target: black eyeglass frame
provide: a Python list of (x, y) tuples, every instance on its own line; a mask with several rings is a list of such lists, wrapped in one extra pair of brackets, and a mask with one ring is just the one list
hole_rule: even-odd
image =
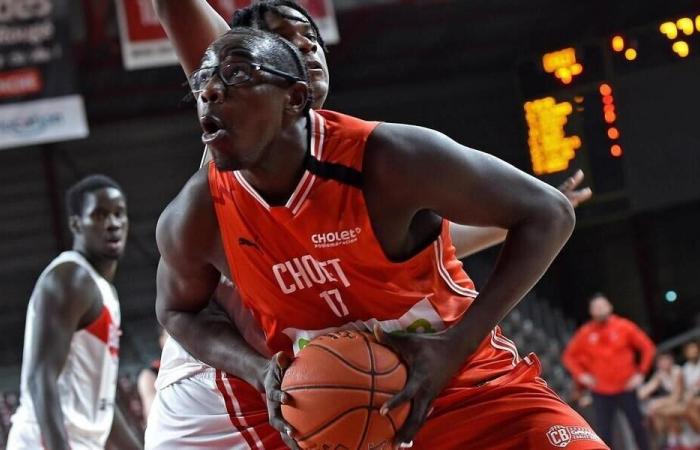
[[(227, 81), (223, 75), (222, 77), (222, 70), (225, 66), (233, 64), (246, 64), (252, 67), (251, 74), (256, 71), (263, 71), (280, 77), (290, 82), (294, 82), (305, 81), (296, 76), (262, 64), (245, 61), (238, 61), (234, 62), (230, 62), (212, 67), (205, 67), (194, 71), (189, 77), (190, 85), (193, 94), (197, 94), (202, 92), (206, 84), (210, 81), (215, 73), (226, 86), (237, 86), (249, 82), (253, 77), (248, 77), (247, 79), (237, 82)], [(200, 89), (194, 89), (192, 81), (195, 76), (202, 71), (212, 71), (205, 81), (203, 81)]]

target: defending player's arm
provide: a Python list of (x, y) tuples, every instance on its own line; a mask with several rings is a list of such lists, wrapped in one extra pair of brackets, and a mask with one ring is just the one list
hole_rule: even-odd
[(152, 0), (153, 5), (162, 26), (175, 49), (182, 67), (188, 77), (197, 68), (208, 46), (219, 36), (229, 30), (228, 24), (211, 6), (206, 0)]
[(211, 255), (218, 251), (214, 248), (218, 240), (218, 226), (208, 188), (207, 168), (199, 170), (162, 214), (157, 225), (156, 236), (161, 258), (157, 273), (157, 288), (156, 311), (159, 322), (191, 355), (209, 365), (240, 377), (262, 391), (264, 376), (269, 360), (258, 353), (246, 343), (226, 314), (217, 314), (207, 307), (220, 279), (220, 272), (211, 262)]
[(93, 317), (96, 304), (101, 305), (99, 290), (85, 268), (67, 262), (56, 267), (47, 275), (40, 287), (40, 291), (35, 304), (37, 326), (33, 327), (32, 344), (29, 368), (30, 375), (28, 384), (44, 446), (48, 450), (65, 450), (69, 448), (68, 436), (64, 424), (64, 417), (60, 403), (57, 382), (66, 361), (74, 332), (80, 328), (89, 324)]
[(109, 442), (113, 444), (120, 450), (138, 450), (143, 449), (143, 445), (137, 437), (132, 428), (127, 421), (119, 406), (115, 404), (113, 422), (111, 431), (109, 437)]
[(279, 390), (282, 374), (289, 362), (281, 352), (269, 359), (256, 352), (242, 337), (229, 317), (218, 308), (208, 307), (210, 299), (218, 284), (221, 272), (210, 262), (211, 255), (216, 254), (219, 230), (208, 186), (207, 167), (197, 172), (162, 214), (157, 225), (156, 236), (161, 258), (157, 273), (156, 313), (159, 321), (166, 331), (182, 345), (192, 356), (209, 365), (243, 379), (262, 392), (266, 392), (271, 424), (280, 432), (286, 444), (293, 449), (298, 448), (291, 437), (292, 430), (281, 418), (279, 408), (284, 399), (284, 394)]
[[(456, 256), (461, 259), (498, 244), (504, 241), (506, 237), (507, 230), (496, 227), (478, 227), (454, 223), (450, 223), (450, 234), (452, 242), (456, 250)], [(577, 189), (585, 177), (582, 171), (578, 170), (575, 174), (570, 177), (563, 183), (558, 188), (566, 197), (574, 208), (581, 203), (585, 202), (592, 196), (592, 192), (590, 188)]]
[[(403, 222), (404, 235), (409, 243), (416, 238), (409, 232), (416, 214), (434, 212), (450, 221), (477, 226), (495, 226), (509, 231), (493, 273), (480, 294), (459, 322), (445, 332), (428, 336), (414, 335), (404, 336), (382, 335), (383, 340), (403, 355), (411, 370), (406, 387), (381, 410), (386, 411), (405, 401), (413, 400), (411, 415), (397, 435), (397, 442), (410, 442), (425, 419), (430, 403), (487, 335), (538, 281), (571, 234), (575, 221), (572, 206), (560, 192), (542, 182), (487, 154), (467, 148), (432, 130), (396, 124), (383, 124), (378, 126), (368, 140), (364, 166), (366, 199), (370, 210), (390, 212), (397, 220)], [(402, 242), (385, 241), (396, 246), (396, 253), (401, 255)], [(371, 195), (371, 192), (383, 192), (382, 196)], [(434, 367), (442, 367), (437, 373)]]

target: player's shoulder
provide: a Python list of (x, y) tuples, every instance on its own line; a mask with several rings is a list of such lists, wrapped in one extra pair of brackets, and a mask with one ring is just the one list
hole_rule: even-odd
[[(421, 182), (425, 180), (426, 172), (430, 173), (438, 154), (444, 150), (452, 147), (455, 143), (445, 135), (434, 130), (418, 126), (394, 123), (381, 123), (372, 132), (366, 143), (363, 165), (363, 173), (366, 179), (371, 180), (384, 192), (391, 188), (389, 192), (400, 193), (414, 198), (415, 191), (420, 189)], [(395, 189), (396, 186), (403, 186), (403, 189)]]
[(330, 110), (314, 110), (310, 114), (321, 117), (325, 139), (348, 139), (352, 140), (365, 141), (377, 126), (379, 122), (369, 121), (356, 117)]
[(208, 249), (215, 234), (217, 223), (210, 192), (208, 174), (209, 166), (205, 165), (192, 176), (173, 200), (166, 207), (159, 217), (156, 229), (157, 243), (162, 256), (174, 252), (187, 255), (196, 250)]
[(592, 320), (591, 320), (581, 325), (576, 334), (581, 335), (587, 335), (593, 332), (594, 332), (594, 328), (596, 327), (596, 322)]
[(87, 306), (100, 297), (100, 292), (95, 279), (90, 272), (89, 269), (82, 264), (74, 260), (68, 260), (55, 265), (47, 270), (37, 286), (39, 294), (39, 302), (40, 306), (44, 301), (49, 301), (56, 305), (60, 305), (64, 303), (85, 303)]
[(627, 318), (613, 314), (609, 319), (609, 320), (614, 326), (626, 328), (637, 328), (637, 325), (631, 320)]

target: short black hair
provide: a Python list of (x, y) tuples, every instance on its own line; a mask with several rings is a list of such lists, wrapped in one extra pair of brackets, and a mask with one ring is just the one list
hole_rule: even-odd
[(299, 50), (287, 40), (272, 32), (254, 28), (242, 26), (238, 26), (233, 28), (217, 39), (210, 47), (211, 50), (218, 53), (226, 45), (225, 41), (227, 36), (236, 35), (240, 35), (246, 40), (266, 40), (270, 45), (267, 52), (264, 55), (265, 63), (270, 65), (277, 70), (283, 71), (295, 76), (307, 84), (308, 94), (306, 103), (303, 112), (306, 113), (310, 109), (313, 99), (313, 94), (311, 86), (309, 82), (309, 74), (307, 66), (303, 62), (303, 58)]
[(609, 301), (608, 297), (605, 293), (598, 291), (589, 296), (588, 301), (589, 305), (596, 299), (601, 297), (606, 299)]
[(235, 11), (230, 23), (231, 27), (243, 26), (270, 31), (264, 17), (265, 13), (269, 11), (284, 18), (292, 20), (296, 20), (296, 18), (282, 12), (279, 8), (285, 6), (295, 10), (302, 14), (307, 20), (311, 26), (317, 38), (318, 43), (325, 53), (328, 53), (327, 46), (321, 35), (317, 24), (305, 8), (294, 1), (290, 0), (263, 0), (246, 7)]
[(105, 188), (114, 188), (123, 193), (121, 186), (111, 178), (100, 174), (93, 174), (85, 177), (74, 184), (66, 191), (65, 200), (68, 216), (81, 215), (84, 207), (84, 198), (86, 193), (90, 193)]

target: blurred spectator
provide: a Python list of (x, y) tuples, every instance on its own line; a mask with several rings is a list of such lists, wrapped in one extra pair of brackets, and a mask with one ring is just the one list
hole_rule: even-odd
[[(151, 406), (156, 394), (155, 382), (157, 377), (160, 366), (160, 359), (155, 359), (148, 368), (143, 368), (138, 377), (138, 392), (142, 403), (144, 426), (147, 421)], [(168, 335), (166, 331), (160, 327), (159, 340), (160, 349), (162, 350)]]
[[(592, 320), (585, 324), (576, 332), (564, 352), (563, 359), (564, 364), (576, 380), (592, 392), (594, 411), (599, 435), (607, 444), (612, 445), (612, 425), (615, 413), (619, 408), (623, 411), (631, 427), (640, 450), (649, 450), (648, 438), (635, 390), (643, 383), (645, 373), (650, 369), (655, 354), (655, 346), (646, 334), (632, 322), (614, 314), (612, 305), (604, 294), (599, 293), (592, 296), (589, 303), (589, 310)], [(637, 351), (640, 355), (640, 364), (635, 363)]]
[(677, 448), (680, 444), (680, 437), (682, 430), (682, 420), (685, 408), (682, 400), (683, 388), (683, 377), (681, 367), (676, 364), (671, 353), (660, 353), (656, 359), (656, 370), (650, 379), (638, 391), (639, 399), (645, 402), (646, 412), (651, 421), (656, 435), (660, 437), (667, 436), (666, 443), (669, 448)]
[(686, 361), (682, 369), (685, 389), (686, 413), (687, 420), (695, 432), (700, 432), (700, 345), (696, 342), (689, 342), (684, 347), (683, 351)]

